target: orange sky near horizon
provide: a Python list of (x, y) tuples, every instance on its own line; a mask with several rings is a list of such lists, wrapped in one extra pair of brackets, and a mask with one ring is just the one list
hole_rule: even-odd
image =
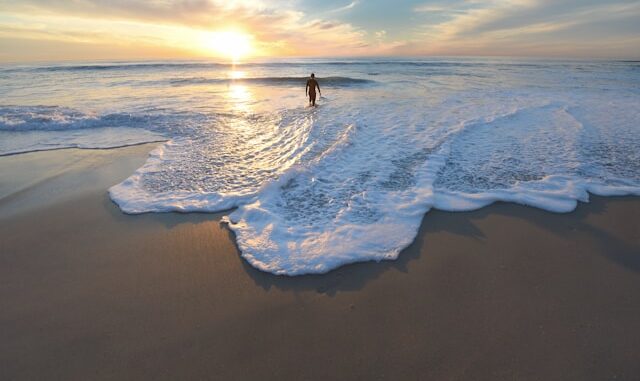
[(561, 5), (546, 0), (402, 1), (390, 3), (373, 0), (349, 1), (329, 0), (322, 7), (304, 0), (278, 1), (241, 0), (233, 1), (199, 0), (100, 1), (29, 0), (19, 1), (0, 0), (0, 61), (199, 58), (214, 58), (234, 60), (286, 56), (377, 56), (448, 55), (547, 56), (608, 58), (635, 58), (640, 56), (640, 27), (634, 26), (640, 15), (640, 3), (620, 0), (603, 5), (594, 1), (568, 1)]

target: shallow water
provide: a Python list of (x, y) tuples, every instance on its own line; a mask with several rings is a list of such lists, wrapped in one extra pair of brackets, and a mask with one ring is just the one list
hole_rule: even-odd
[[(398, 59), (320, 60), (269, 61), (235, 66), (206, 62), (115, 62), (0, 67), (0, 155), (65, 147), (106, 148), (152, 141), (167, 141), (152, 152), (146, 164), (124, 182), (109, 189), (112, 199), (127, 213), (175, 211), (217, 211), (236, 208), (227, 218), (244, 258), (260, 270), (289, 275), (326, 272), (345, 263), (396, 258), (401, 249), (413, 242), (423, 215), (431, 208), (455, 211), (475, 209), (499, 200), (519, 203), (557, 212), (569, 212), (591, 192), (600, 195), (640, 194), (640, 65), (632, 62), (606, 62), (487, 59)], [(312, 70), (318, 75), (323, 95), (317, 108), (306, 107), (304, 79)]]

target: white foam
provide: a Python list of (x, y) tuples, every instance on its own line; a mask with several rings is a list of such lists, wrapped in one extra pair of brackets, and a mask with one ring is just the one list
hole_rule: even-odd
[[(276, 274), (293, 275), (325, 272), (342, 265), (358, 261), (395, 259), (400, 251), (411, 243), (417, 233), (422, 216), (432, 207), (447, 211), (467, 211), (477, 209), (498, 201), (511, 202), (560, 213), (570, 212), (576, 208), (578, 201), (587, 202), (589, 192), (602, 195), (640, 194), (638, 180), (617, 178), (598, 169), (601, 178), (585, 177), (587, 168), (593, 172), (598, 160), (588, 163), (584, 161), (580, 138), (588, 129), (568, 111), (569, 103), (552, 101), (532, 102), (519, 99), (496, 107), (482, 117), (462, 117), (463, 121), (428, 135), (429, 139), (419, 136), (413, 124), (399, 113), (392, 113), (394, 119), (401, 123), (402, 130), (389, 133), (396, 126), (382, 116), (390, 110), (381, 111), (370, 119), (363, 117), (350, 146), (323, 159), (321, 163), (275, 187), (259, 193), (252, 202), (241, 206), (229, 216), (230, 227), (235, 233), (243, 257), (256, 268)], [(345, 196), (344, 184), (359, 178), (367, 170), (375, 171), (377, 180), (361, 179), (353, 191)], [(394, 158), (398, 160), (395, 167), (414, 179), (408, 183), (393, 171)], [(423, 156), (416, 155), (416, 148), (436, 145), (436, 149)], [(419, 165), (414, 166), (402, 164), (402, 159), (417, 158)], [(332, 203), (341, 203), (334, 213), (328, 213)], [(457, 110), (453, 113), (461, 116), (466, 110)], [(324, 181), (328, 186), (315, 185)], [(446, 112), (443, 121), (450, 120)]]
[(184, 191), (169, 191), (164, 193), (151, 191), (145, 188), (142, 177), (146, 174), (152, 173), (162, 170), (163, 166), (167, 164), (165, 160), (165, 151), (176, 144), (170, 141), (152, 151), (145, 165), (139, 169), (123, 182), (114, 186), (109, 189), (110, 196), (124, 212), (131, 214), (137, 214), (151, 212), (167, 212), (171, 211), (184, 212), (214, 212), (229, 209), (252, 197), (253, 192), (241, 193), (224, 193), (200, 191), (196, 193), (192, 190)]

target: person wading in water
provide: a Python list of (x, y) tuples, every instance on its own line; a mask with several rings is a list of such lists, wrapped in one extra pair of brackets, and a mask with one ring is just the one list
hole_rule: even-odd
[(321, 93), (320, 88), (318, 83), (315, 79), (315, 75), (313, 72), (308, 80), (307, 79), (305, 94), (309, 96), (309, 102), (313, 105), (311, 106), (315, 106), (316, 96), (315, 90), (317, 86), (319, 94), (321, 97)]

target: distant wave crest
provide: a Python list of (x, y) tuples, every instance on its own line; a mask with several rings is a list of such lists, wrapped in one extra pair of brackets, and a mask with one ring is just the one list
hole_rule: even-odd
[(103, 115), (99, 115), (94, 113), (85, 113), (75, 109), (71, 108), (56, 106), (0, 106), (0, 131), (19, 131), (48, 130), (48, 131), (118, 126), (137, 126), (149, 124), (150, 116), (140, 115), (133, 115), (129, 113), (111, 113)]
[[(232, 79), (230, 78), (216, 78), (194, 77), (192, 78), (177, 78), (168, 80), (173, 85), (188, 85), (195, 84), (244, 83), (264, 85), (287, 86), (298, 86), (305, 83), (307, 77), (261, 77), (239, 78)], [(351, 86), (375, 84), (375, 81), (366, 79), (335, 76), (329, 77), (317, 78), (321, 85), (334, 87)]]
[(104, 71), (165, 70), (176, 70), (195, 69), (210, 70), (259, 67), (264, 68), (297, 68), (322, 66), (347, 67), (393, 67), (442, 68), (498, 67), (535, 68), (542, 68), (551, 66), (560, 67), (589, 66), (616, 63), (625, 66), (635, 66), (640, 61), (634, 60), (623, 60), (607, 62), (560, 61), (556, 62), (540, 61), (525, 62), (508, 60), (491, 62), (474, 60), (424, 59), (388, 59), (370, 60), (347, 59), (341, 60), (318, 61), (310, 60), (299, 60), (268, 62), (251, 62), (239, 63), (204, 61), (134, 62), (115, 62), (76, 64), (51, 64), (39, 66), (13, 66), (0, 68), (1, 72), (81, 72)]

